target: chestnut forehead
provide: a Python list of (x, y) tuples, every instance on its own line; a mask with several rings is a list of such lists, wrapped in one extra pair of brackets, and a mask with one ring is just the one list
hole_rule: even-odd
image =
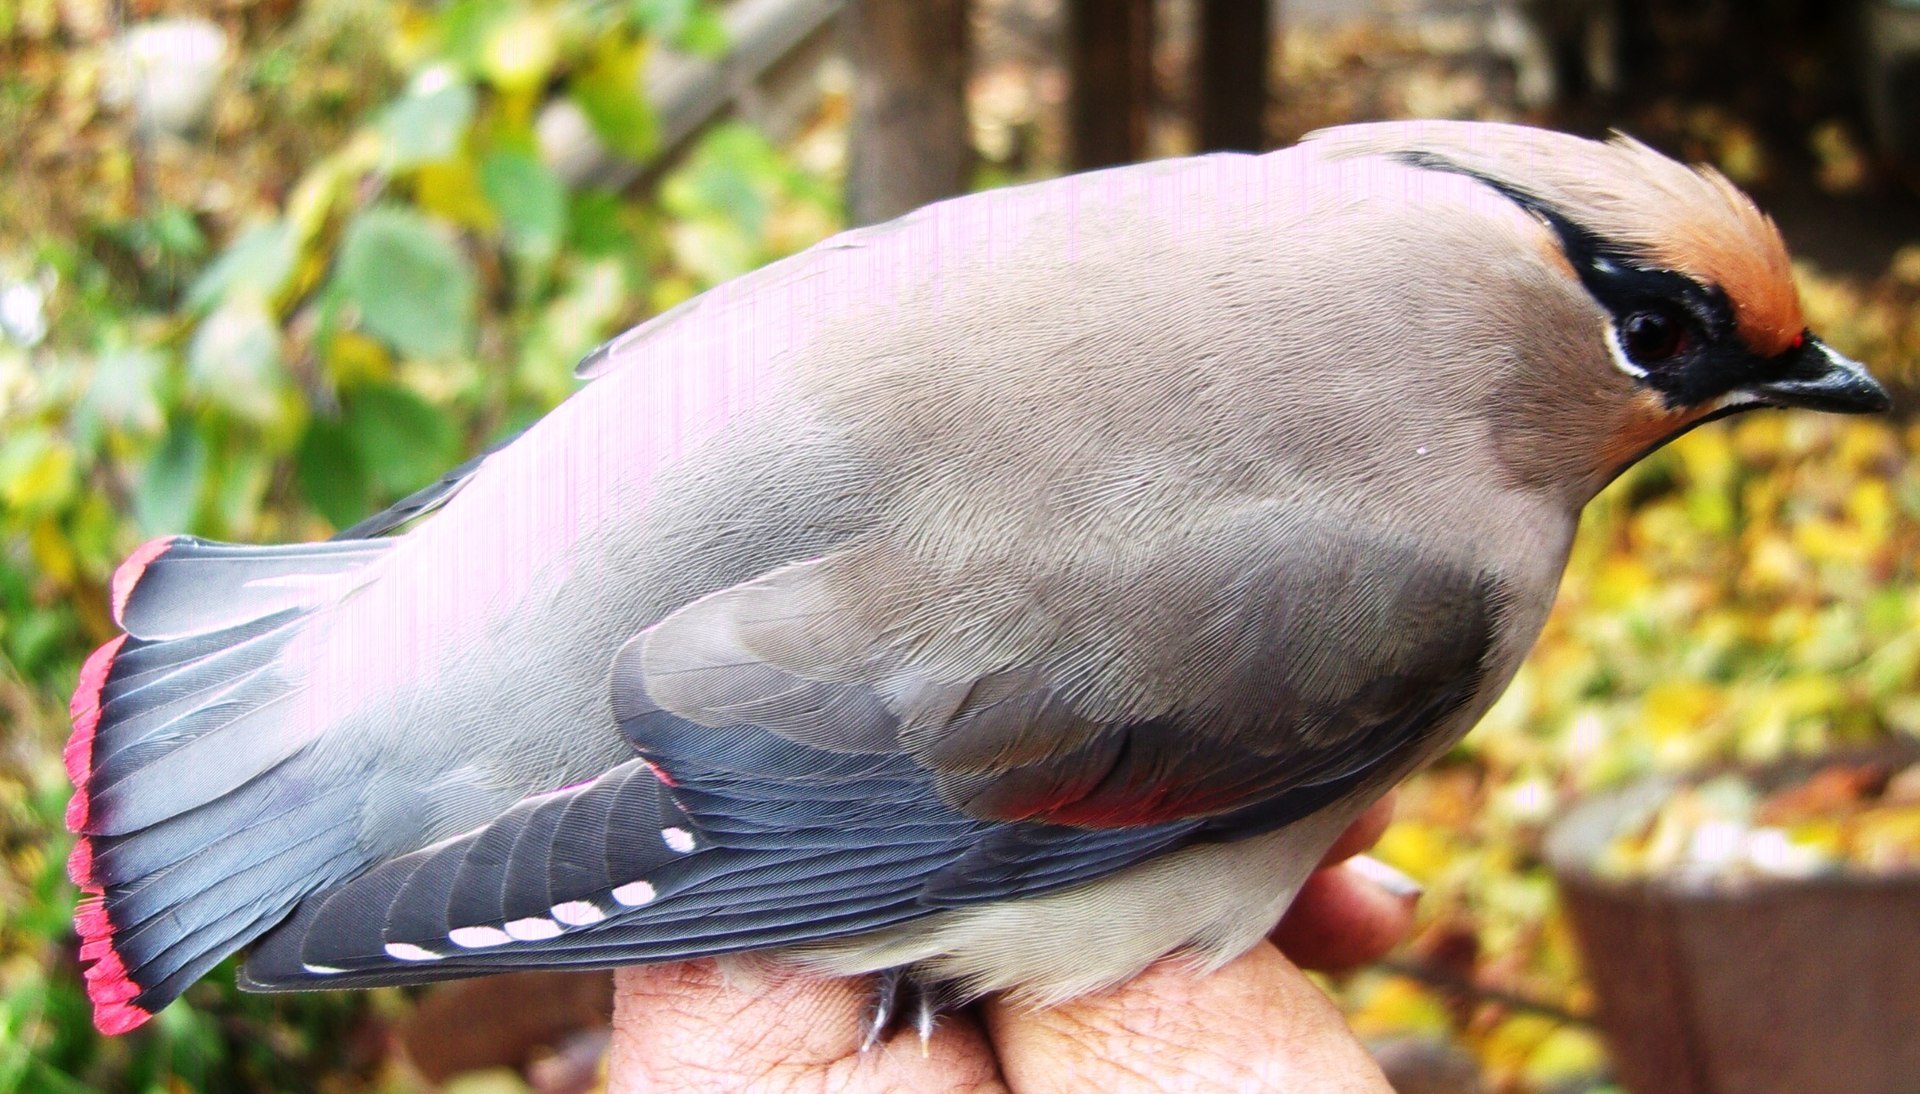
[(1774, 225), (1729, 184), (1712, 178), (1704, 179), (1697, 200), (1672, 208), (1668, 229), (1656, 237), (1660, 242), (1648, 248), (1650, 260), (1723, 292), (1733, 310), (1736, 332), (1753, 352), (1768, 357), (1788, 350), (1806, 326), (1785, 247)]
[(1797, 293), (1789, 279), (1756, 277), (1750, 265), (1685, 262), (1678, 256), (1655, 255), (1661, 265), (1680, 273), (1706, 286), (1719, 288), (1732, 308), (1736, 334), (1752, 352), (1764, 358), (1790, 350), (1806, 326)]

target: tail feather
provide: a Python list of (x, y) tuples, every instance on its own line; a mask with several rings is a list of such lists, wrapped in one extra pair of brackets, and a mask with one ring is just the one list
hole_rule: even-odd
[[(192, 917), (192, 901), (213, 895), (247, 871), (269, 864), (304, 847), (329, 849), (350, 787), (337, 787), (291, 807), (279, 806), (236, 829), (232, 827), (247, 803), (222, 801), (205, 810), (209, 820), (188, 830), (201, 841), (190, 849), (164, 825), (142, 831), (111, 849), (97, 866), (98, 875), (111, 886), (116, 878), (133, 879), (118, 896), (114, 908), (116, 920), (126, 929), (141, 927), (163, 916), (173, 917), (178, 925)], [(213, 830), (222, 821), (229, 831)]]
[(300, 615), (284, 611), (247, 626), (164, 642), (129, 641), (117, 654), (112, 684), (101, 693), (103, 703), (117, 703), (137, 709), (137, 713), (116, 720), (112, 737), (95, 741), (95, 753), (98, 758), (157, 733), (170, 715), (206, 703), (205, 695), (222, 691), (272, 665), (285, 646)]
[(124, 835), (147, 828), (234, 791), (276, 767), (304, 748), (323, 727), (302, 720), (283, 717), (284, 706), (294, 693), (289, 687), (261, 687), (246, 688), (242, 693), (203, 709), (211, 726), (193, 733), (190, 739), (136, 766), (118, 763), (96, 769), (90, 793), (89, 835)]
[(116, 572), (113, 581), (115, 621), (131, 635), (149, 640), (170, 639), (230, 630), (289, 609), (300, 609), (333, 597), (341, 580), (391, 550), (392, 541), (363, 540), (269, 546), (226, 544), (181, 536), (152, 541), (138, 550)]
[[(253, 865), (217, 878), (217, 887), (201, 888), (135, 925), (127, 926), (115, 921), (115, 946), (122, 960), (138, 968), (142, 976), (163, 981), (185, 967), (198, 967), (203, 971), (283, 918), (298, 897), (288, 898), (281, 885), (288, 876), (298, 877), (323, 868), (346, 853), (340, 841), (327, 839), (302, 839)], [(236, 903), (234, 890), (260, 894)], [(108, 891), (109, 912), (114, 911), (114, 892)], [(182, 945), (183, 934), (192, 941)]]
[[(154, 541), (137, 550), (112, 578), (113, 615), (127, 632), (101, 647), (84, 665), (71, 707), (74, 730), (64, 755), (76, 791), (68, 810), (68, 826), (79, 836), (68, 864), (71, 877), (89, 894), (74, 916), (97, 1026), (108, 1033), (134, 1028), (228, 955), (285, 919), (303, 896), (356, 873), (367, 865), (350, 829), (349, 786), (314, 772), (307, 746), (328, 727), (288, 709), (300, 686), (281, 661), (292, 639), (319, 611), (358, 584), (354, 574), (393, 545), (390, 541), (252, 548), (181, 537)], [(291, 777), (266, 781), (259, 776), (284, 766)]]

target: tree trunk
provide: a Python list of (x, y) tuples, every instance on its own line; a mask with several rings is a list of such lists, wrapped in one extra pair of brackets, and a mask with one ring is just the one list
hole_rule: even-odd
[(1266, 147), (1265, 114), (1268, 103), (1268, 76), (1273, 37), (1271, 0), (1200, 0), (1198, 46), (1194, 52), (1195, 130), (1200, 150), (1261, 151)]
[(1082, 170), (1137, 161), (1145, 153), (1151, 86), (1152, 0), (1068, 0), (1066, 32), (1069, 80), (1069, 155), (1072, 168)]
[(964, 100), (970, 41), (967, 0), (852, 0), (846, 10), (849, 53), (856, 70), (847, 183), (848, 216), (857, 225), (889, 219), (928, 203), (964, 191), (974, 161)]

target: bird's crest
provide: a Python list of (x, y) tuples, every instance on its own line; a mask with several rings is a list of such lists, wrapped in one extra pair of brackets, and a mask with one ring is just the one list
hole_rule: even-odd
[(1805, 327), (1785, 245), (1773, 221), (1723, 175), (1709, 167), (1688, 167), (1623, 134), (1603, 142), (1523, 126), (1445, 121), (1415, 121), (1339, 127), (1311, 135), (1307, 141), (1329, 156), (1389, 155), (1438, 161), (1527, 195), (1605, 243), (1651, 268), (1671, 270), (1723, 291), (1732, 307), (1739, 336), (1755, 354), (1766, 358), (1793, 348)]

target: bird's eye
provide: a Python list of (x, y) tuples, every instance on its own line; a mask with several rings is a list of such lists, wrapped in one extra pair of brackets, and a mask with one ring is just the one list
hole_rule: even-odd
[(1670, 309), (1650, 308), (1633, 312), (1622, 320), (1619, 327), (1623, 347), (1631, 359), (1641, 365), (1652, 366), (1670, 361), (1685, 352), (1690, 341), (1685, 321)]

